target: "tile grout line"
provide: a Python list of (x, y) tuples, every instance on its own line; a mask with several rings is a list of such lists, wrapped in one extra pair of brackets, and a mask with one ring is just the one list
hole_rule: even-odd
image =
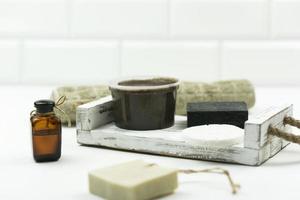
[[(31, 40), (39, 39), (44, 40), (77, 40), (123, 40), (136, 41), (134, 40), (141, 41), (147, 40), (152, 41), (164, 41), (168, 40), (177, 41), (212, 41), (221, 40), (242, 41), (263, 41), (270, 40), (270, 38), (262, 38), (258, 37), (248, 38), (243, 38), (221, 37), (204, 37), (200, 36), (196, 37), (195, 36), (175, 37), (170, 38), (168, 37), (155, 37), (157, 36), (152, 37), (136, 36), (138, 37), (131, 36), (133, 37), (126, 37), (94, 36), (71, 36), (73, 37), (65, 36), (54, 36), (50, 35), (42, 36), (27, 36), (17, 35), (15, 36), (0, 36), (0, 40), (7, 39), (19, 39), (21, 38)], [(277, 41), (283, 41), (287, 40), (292, 41), (300, 41), (300, 37), (293, 36), (295, 37), (286, 37), (272, 38), (272, 40)]]

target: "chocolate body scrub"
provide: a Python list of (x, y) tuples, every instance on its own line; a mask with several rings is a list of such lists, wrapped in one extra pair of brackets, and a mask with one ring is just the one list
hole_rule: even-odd
[(176, 96), (179, 83), (178, 79), (165, 77), (143, 77), (141, 78), (134, 78), (117, 80), (111, 83), (109, 88), (112, 94), (114, 101), (114, 114), (116, 126), (126, 129), (135, 130), (148, 130), (161, 129), (171, 127), (174, 123), (174, 117), (176, 101)]

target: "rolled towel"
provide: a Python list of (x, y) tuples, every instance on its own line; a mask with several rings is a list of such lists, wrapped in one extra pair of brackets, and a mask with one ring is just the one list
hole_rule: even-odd
[[(184, 81), (180, 83), (179, 89), (177, 94), (176, 111), (176, 115), (186, 115), (186, 107), (187, 103), (192, 102), (196, 102), (229, 101), (242, 101), (246, 103), (249, 108), (254, 106), (255, 102), (255, 93), (254, 88), (250, 81), (246, 80), (229, 80), (225, 81), (220, 81), (211, 83), (193, 82), (188, 82)], [(74, 87), (70, 86), (56, 88), (51, 94), (51, 98), (55, 101), (61, 96), (65, 95), (67, 99), (64, 104), (59, 107), (65, 111), (65, 112), (69, 117), (73, 125), (75, 124), (76, 120), (76, 110), (77, 106), (93, 101), (111, 94), (107, 86), (103, 85), (96, 85), (94, 86), (78, 86)], [(59, 112), (55, 113), (61, 118), (64, 125), (67, 121), (63, 115)]]
[[(66, 98), (66, 101), (60, 106), (59, 106), (69, 117), (72, 123), (72, 125), (75, 125), (76, 119), (76, 108), (80, 105), (90, 102), (103, 97), (110, 95), (110, 90), (109, 92), (108, 86), (102, 85), (96, 85), (92, 86), (69, 86), (59, 87), (52, 91), (51, 98), (51, 99), (55, 101), (65, 94)], [(55, 112), (57, 116), (59, 116), (63, 124), (67, 124), (67, 120), (65, 116), (60, 112)]]
[(220, 81), (211, 83), (191, 82), (181, 82), (178, 92), (177, 100), (176, 105), (176, 115), (186, 115), (186, 107), (187, 103), (196, 102), (222, 102), (241, 101), (246, 103), (248, 108), (253, 107), (255, 103), (255, 91), (253, 86), (250, 81), (246, 80), (228, 80), (224, 81)]

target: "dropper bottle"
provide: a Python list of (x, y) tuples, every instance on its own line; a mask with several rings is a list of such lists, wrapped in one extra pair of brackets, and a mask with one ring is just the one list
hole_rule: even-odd
[(61, 156), (61, 120), (56, 116), (54, 112), (55, 102), (51, 100), (40, 100), (33, 103), (37, 110), (32, 114), (30, 119), (32, 128), (32, 138), (33, 156), (35, 161), (38, 162), (57, 161)]

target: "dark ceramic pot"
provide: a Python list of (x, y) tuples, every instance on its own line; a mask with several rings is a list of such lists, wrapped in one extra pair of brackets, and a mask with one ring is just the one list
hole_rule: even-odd
[(161, 129), (171, 127), (174, 123), (174, 117), (176, 101), (176, 96), (179, 85), (178, 79), (165, 77), (143, 77), (141, 78), (130, 78), (118, 80), (111, 83), (109, 88), (110, 88), (114, 102), (114, 114), (116, 127), (117, 126), (124, 129), (137, 130), (148, 130)]

